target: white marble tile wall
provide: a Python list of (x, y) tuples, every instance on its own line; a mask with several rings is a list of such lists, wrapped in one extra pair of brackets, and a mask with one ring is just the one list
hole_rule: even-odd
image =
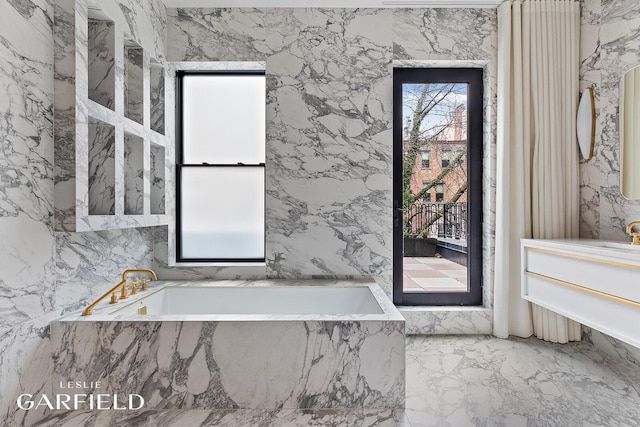
[[(167, 33), (167, 60), (172, 61), (263, 61), (267, 55), (272, 54), (271, 44), (282, 45), (282, 35), (276, 33), (272, 34), (267, 30), (268, 22), (266, 16), (268, 9), (263, 10), (252, 8), (228, 8), (224, 9), (167, 9), (168, 26)], [(277, 14), (281, 9), (276, 9), (273, 13)]]
[[(485, 153), (485, 227), (485, 299), (490, 307), (492, 274), (494, 193), (493, 172), (495, 168), (495, 107), (496, 11), (487, 9), (407, 10), (358, 9), (168, 9), (168, 61), (266, 61), (267, 85), (267, 262), (265, 274), (272, 277), (321, 276), (327, 275), (374, 276), (390, 296), (392, 276), (391, 184), (392, 180), (392, 60), (440, 60), (481, 61), (487, 68), (487, 85)], [(201, 268), (190, 266), (188, 271), (182, 269), (180, 277), (204, 277), (221, 274), (225, 277), (244, 277), (261, 274), (260, 268), (243, 267)], [(161, 229), (155, 242), (159, 269), (166, 269), (164, 236), (167, 229)]]
[[(580, 237), (624, 241), (629, 239), (625, 232), (626, 223), (640, 219), (640, 200), (626, 200), (620, 192), (619, 123), (619, 81), (624, 73), (640, 63), (640, 3), (633, 1), (595, 0), (581, 0), (582, 12), (581, 22), (580, 77), (580, 88), (582, 92), (589, 86), (594, 86), (596, 101), (596, 134), (594, 156), (590, 161), (582, 160), (580, 166), (581, 204)], [(585, 338), (607, 353), (619, 355), (627, 360), (640, 360), (639, 351), (599, 332), (585, 328)]]
[(581, 215), (580, 232), (582, 237), (587, 237), (614, 240), (628, 240), (625, 230), (627, 222), (640, 219), (640, 201), (624, 199), (620, 191), (619, 134), (618, 123), (619, 92), (618, 88), (620, 79), (626, 71), (640, 64), (640, 3), (632, 1), (598, 0), (583, 0), (581, 31), (581, 91), (592, 84), (595, 88), (597, 115), (596, 138), (594, 159), (581, 162)]
[(285, 9), (269, 12), (268, 31), (280, 44), (270, 43), (275, 53), (267, 57), (267, 204), (267, 273), (280, 277), (294, 277), (300, 275), (328, 275), (341, 274), (376, 277), (390, 294), (391, 287), (392, 229), (391, 213), (392, 163), (392, 82), (391, 77), (392, 15), (390, 10)]
[[(19, 393), (37, 393), (50, 391), (50, 371), (49, 322), (67, 310), (78, 309), (108, 289), (127, 267), (151, 267), (152, 230), (136, 229), (94, 233), (55, 233), (54, 228), (54, 178), (63, 185), (72, 185), (64, 176), (65, 165), (74, 164), (73, 154), (62, 143), (54, 158), (54, 37), (53, 31), (54, 3), (46, 0), (35, 0), (30, 2), (0, 1), (0, 137), (3, 153), (0, 157), (0, 284), (1, 291), (0, 302), (0, 425), (32, 425), (37, 413), (16, 410), (15, 399)], [(146, 13), (161, 14), (148, 24), (141, 22), (135, 32), (143, 32), (152, 27), (162, 29), (164, 24), (164, 6), (158, 1), (117, 3), (132, 21)], [(65, 105), (56, 105), (56, 118), (64, 119)], [(58, 80), (55, 90), (69, 90), (68, 82)], [(74, 138), (72, 133), (56, 133), (56, 138)], [(60, 33), (55, 43), (67, 37)]]

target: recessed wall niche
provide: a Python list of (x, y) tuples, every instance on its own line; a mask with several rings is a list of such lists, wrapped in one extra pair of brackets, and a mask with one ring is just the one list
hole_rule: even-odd
[(143, 49), (131, 39), (125, 37), (124, 46), (124, 71), (125, 75), (124, 82), (124, 94), (125, 98), (124, 107), (125, 107), (124, 116), (140, 124), (143, 124)]
[(150, 128), (154, 131), (164, 135), (165, 131), (165, 95), (164, 68), (152, 59), (150, 66)]
[(110, 20), (103, 14), (99, 8), (93, 6), (89, 8), (88, 17), (88, 55), (87, 59), (88, 67), (88, 98), (112, 110), (115, 110), (115, 27), (114, 22)]
[[(118, 2), (95, 0), (82, 0), (56, 1), (53, 10), (53, 32), (57, 35), (54, 50), (54, 86), (55, 196), (55, 231), (74, 232), (106, 230), (167, 225), (170, 218), (165, 214), (150, 214), (150, 143), (166, 148), (167, 137), (150, 129), (150, 58), (155, 56), (157, 65), (166, 66), (163, 58), (164, 46), (164, 28), (155, 26), (145, 2), (128, 2), (125, 10), (118, 6)], [(164, 202), (162, 196), (154, 193), (155, 211), (162, 211)], [(164, 183), (164, 171), (155, 181)]]
[(88, 172), (88, 189), (89, 215), (115, 215), (115, 130), (113, 126), (95, 119), (90, 118), (88, 126), (89, 147)]
[(165, 152), (164, 147), (155, 144), (151, 144), (150, 157), (150, 213), (163, 215), (165, 212)]
[(143, 138), (130, 134), (124, 133), (124, 156), (125, 160), (124, 167), (125, 186), (124, 211), (124, 215), (142, 215), (144, 212), (144, 155), (144, 142)]

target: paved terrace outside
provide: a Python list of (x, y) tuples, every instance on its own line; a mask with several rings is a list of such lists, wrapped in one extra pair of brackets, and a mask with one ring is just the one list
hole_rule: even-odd
[(404, 257), (403, 282), (404, 291), (411, 292), (467, 292), (467, 268), (444, 258), (430, 257)]

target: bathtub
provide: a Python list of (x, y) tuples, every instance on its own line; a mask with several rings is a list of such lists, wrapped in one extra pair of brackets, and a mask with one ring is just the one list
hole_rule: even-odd
[(149, 283), (149, 290), (113, 305), (105, 303), (96, 307), (92, 316), (81, 316), (79, 311), (63, 317), (51, 323), (51, 339), (53, 347), (54, 392), (62, 392), (67, 381), (84, 381), (87, 386), (76, 389), (75, 393), (94, 394), (142, 395), (146, 409), (194, 409), (373, 408), (400, 408), (404, 406), (405, 387), (404, 320), (380, 287), (374, 281), (334, 280), (284, 281), (272, 280), (236, 281), (158, 281)]

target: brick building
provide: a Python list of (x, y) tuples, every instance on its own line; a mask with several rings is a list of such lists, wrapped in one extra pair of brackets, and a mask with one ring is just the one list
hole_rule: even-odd
[[(411, 181), (411, 189), (413, 194), (417, 193), (423, 188), (436, 179), (462, 151), (466, 150), (467, 140), (467, 112), (464, 105), (459, 105), (455, 110), (450, 124), (435, 137), (427, 137), (416, 159), (413, 175)], [(466, 152), (459, 163), (431, 189), (425, 195), (424, 202), (449, 202), (460, 188), (466, 184), (467, 178)], [(466, 191), (456, 202), (467, 202), (467, 196)], [(406, 154), (409, 147), (409, 143), (406, 139), (404, 150)], [(405, 135), (408, 139), (409, 120), (405, 129)]]

